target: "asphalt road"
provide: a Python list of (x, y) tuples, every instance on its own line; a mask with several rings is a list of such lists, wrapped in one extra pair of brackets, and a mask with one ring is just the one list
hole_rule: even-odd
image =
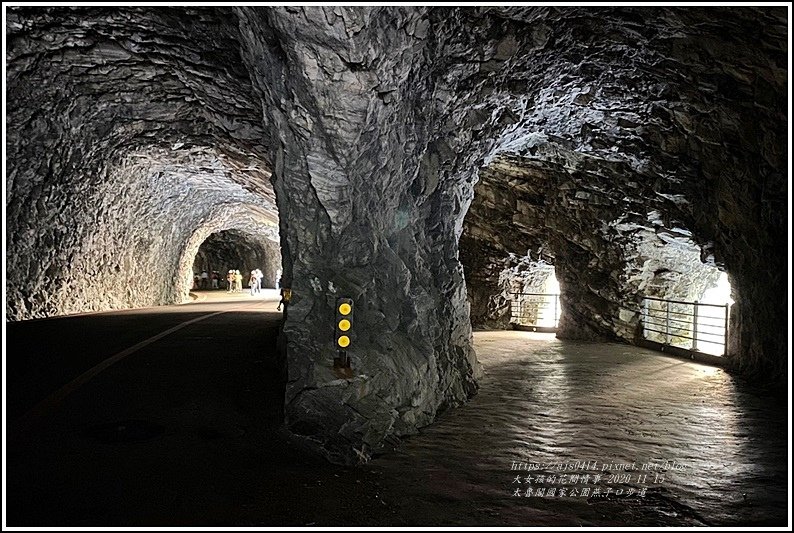
[[(269, 509), (268, 499), (277, 497), (283, 469), (311, 468), (315, 460), (299, 456), (279, 429), (283, 400), (282, 368), (274, 345), (282, 313), (276, 312), (277, 296), (273, 290), (263, 298), (222, 293), (200, 293), (200, 301), (187, 305), (91, 314), (7, 324), (7, 516), (9, 525), (157, 525), (241, 523), (244, 507), (255, 502)], [(290, 518), (276, 514), (276, 523)], [(262, 501), (262, 490), (271, 495)]]

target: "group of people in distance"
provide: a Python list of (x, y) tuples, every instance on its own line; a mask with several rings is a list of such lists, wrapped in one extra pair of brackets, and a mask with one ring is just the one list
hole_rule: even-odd
[(194, 280), (193, 289), (205, 289), (209, 288), (216, 289), (219, 287), (220, 273), (217, 271), (213, 271), (211, 275), (205, 270), (199, 274), (194, 272), (193, 282)]
[(227, 293), (238, 292), (242, 292), (242, 281), (243, 277), (239, 270), (229, 270), (226, 277), (227, 281)]
[[(227, 274), (227, 292), (242, 292), (242, 283), (243, 277), (239, 270), (229, 270)], [(257, 268), (251, 271), (248, 282), (251, 296), (262, 292), (262, 280), (264, 276), (261, 270)]]
[[(220, 274), (216, 271), (212, 272), (211, 277), (206, 270), (199, 274), (194, 272), (194, 284), (193, 289), (204, 289), (209, 288), (211, 282), (211, 289), (219, 289)], [(239, 270), (234, 269), (230, 269), (226, 276), (226, 283), (227, 293), (241, 293), (243, 290), (243, 276)], [(251, 271), (247, 281), (251, 296), (262, 293), (262, 281), (265, 274), (258, 268)], [(280, 269), (276, 282), (276, 287), (281, 288)]]

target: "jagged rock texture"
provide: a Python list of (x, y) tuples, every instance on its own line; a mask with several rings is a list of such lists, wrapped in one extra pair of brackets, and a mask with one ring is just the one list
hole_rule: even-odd
[[(785, 301), (786, 273), (786, 77), (784, 11), (773, 9), (599, 9), (595, 18), (588, 9), (486, 9), (504, 37), (502, 44), (522, 53), (511, 54), (505, 67), (492, 59), (488, 67), (500, 73), (470, 82), (497, 104), (478, 108), (482, 116), (508, 116), (513, 125), (503, 130), (496, 153), (486, 161), (464, 235), (494, 250), (479, 264), (492, 265), (510, 253), (551, 255), (563, 290), (563, 316), (559, 336), (571, 338), (615, 338), (634, 339), (640, 293), (677, 294), (675, 284), (653, 279), (653, 272), (692, 273), (693, 287), (688, 299), (715, 276), (692, 258), (699, 252), (703, 262), (727, 270), (734, 291), (729, 356), (733, 367), (750, 375), (783, 380), (787, 370)], [(487, 184), (492, 171), (507, 178), (494, 187)], [(657, 249), (660, 242), (673, 243), (681, 254)], [(482, 252), (462, 250), (463, 261)], [(496, 31), (482, 23), (483, 32)]]
[(106, 8), (10, 9), (7, 23), (8, 55), (7, 61), (8, 121), (6, 194), (8, 294), (6, 308), (10, 320), (74, 312), (183, 302), (192, 282), (191, 266), (198, 246), (211, 232), (240, 226), (234, 219), (256, 219), (256, 227), (268, 226), (277, 236), (277, 215), (267, 167), (263, 162), (262, 129), (258, 106), (227, 20), (228, 13), (198, 9), (154, 10)]
[[(334, 462), (363, 461), (397, 436), (410, 433), (475, 393), (479, 367), (471, 347), (471, 322), (458, 244), (462, 234), (469, 279), (492, 280), (488, 268), (511, 253), (553, 262), (564, 292), (561, 336), (633, 338), (639, 293), (654, 285), (654, 251), (663, 240), (678, 243), (691, 267), (693, 254), (728, 271), (735, 289), (731, 355), (742, 371), (786, 376), (786, 348), (786, 10), (782, 8), (595, 8), (508, 7), (470, 8), (380, 7), (98, 8), (10, 8), (7, 27), (8, 105), (7, 177), (8, 315), (14, 320), (81, 310), (175, 302), (186, 296), (195, 255), (208, 236), (228, 229), (280, 238), (285, 284), (294, 290), (281, 337), (290, 370), (285, 401), (288, 427)], [(332, 369), (334, 306), (339, 295), (355, 299), (352, 357), (354, 377), (346, 380)], [(144, 275), (154, 283), (138, 286), (131, 281)]]

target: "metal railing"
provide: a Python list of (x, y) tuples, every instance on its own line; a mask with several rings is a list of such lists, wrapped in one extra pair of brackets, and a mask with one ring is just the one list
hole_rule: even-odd
[(528, 326), (557, 329), (559, 323), (560, 309), (559, 294), (533, 293), (512, 293), (511, 306), (511, 323), (521, 326)]
[(643, 335), (645, 339), (662, 344), (723, 356), (727, 345), (729, 305), (711, 304), (672, 300), (650, 297), (644, 297), (643, 302), (642, 317)]

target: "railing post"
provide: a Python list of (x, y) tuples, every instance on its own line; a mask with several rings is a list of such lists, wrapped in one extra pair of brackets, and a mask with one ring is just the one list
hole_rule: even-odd
[(724, 307), (725, 307), (724, 330), (724, 343), (723, 356), (727, 356), (728, 342), (728, 332), (729, 312), (729, 308), (730, 304), (726, 303)]
[(643, 298), (642, 317), (642, 336), (644, 339), (648, 339), (647, 332), (647, 321), (649, 313), (649, 304), (647, 299)]
[(698, 322), (698, 310), (699, 308), (698, 301), (695, 301), (693, 305), (694, 309), (693, 316), (692, 344), (692, 350), (695, 351), (697, 350)]
[(668, 300), (666, 307), (666, 326), (665, 330), (666, 334), (666, 344), (670, 345), (671, 341), (670, 332), (670, 303)]
[(513, 293), (511, 301), (511, 311), (512, 319), (515, 323), (520, 324), (520, 312), (519, 297), (518, 293)]

